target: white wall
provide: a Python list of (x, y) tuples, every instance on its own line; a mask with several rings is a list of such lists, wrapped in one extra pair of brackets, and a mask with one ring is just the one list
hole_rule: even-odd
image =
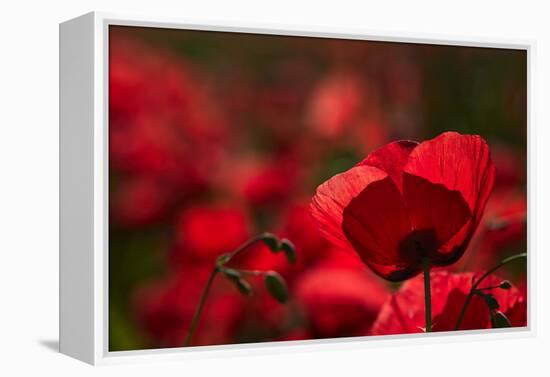
[[(241, 370), (244, 376), (345, 375), (425, 375), (463, 376), (467, 374), (510, 376), (543, 374), (541, 370), (549, 371), (548, 352), (550, 348), (549, 273), (545, 272), (550, 265), (547, 217), (549, 200), (548, 163), (550, 80), (550, 28), (548, 24), (549, 8), (541, 1), (506, 2), (502, 1), (391, 1), (387, 0), (354, 2), (343, 0), (329, 2), (280, 0), (259, 1), (161, 0), (30, 1), (2, 2), (0, 74), (0, 126), (3, 133), (0, 139), (0, 219), (1, 223), (0, 310), (0, 375), (36, 375), (57, 373), (77, 376), (96, 375), (173, 375), (184, 376), (229, 375)], [(534, 83), (534, 127), (532, 184), (536, 185), (531, 211), (533, 229), (532, 250), (537, 253), (534, 267), (537, 273), (536, 322), (537, 338), (464, 343), (424, 343), (420, 346), (395, 346), (354, 350), (227, 358), (141, 365), (93, 368), (45, 348), (57, 339), (58, 322), (58, 23), (91, 10), (100, 10), (135, 14), (178, 17), (198, 23), (219, 20), (291, 25), (295, 29), (303, 25), (347, 28), (393, 32), (433, 33), (437, 38), (446, 36), (536, 39)]]

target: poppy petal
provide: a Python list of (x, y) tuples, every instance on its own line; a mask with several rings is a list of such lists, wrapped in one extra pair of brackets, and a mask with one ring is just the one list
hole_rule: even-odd
[(366, 165), (376, 167), (385, 172), (393, 179), (400, 191), (402, 191), (402, 181), (403, 169), (407, 162), (409, 156), (412, 151), (418, 144), (417, 142), (405, 140), (400, 140), (387, 144), (370, 153), (364, 160), (357, 164), (357, 166)]
[(389, 281), (396, 282), (407, 280), (416, 275), (420, 272), (422, 268), (420, 263), (409, 264), (401, 265), (382, 265), (371, 262), (367, 262), (368, 267), (375, 273), (379, 276)]
[(455, 132), (446, 132), (431, 140), (422, 143), (411, 152), (408, 162), (404, 169), (405, 173), (423, 178), (432, 183), (442, 185), (451, 190), (460, 192), (472, 215), (470, 220), (465, 223), (447, 243), (440, 248), (440, 258), (447, 258), (445, 264), (453, 263), (463, 254), (474, 232), (477, 227), (493, 186), (495, 177), (495, 168), (490, 156), (489, 148), (484, 140), (476, 135), (461, 135)]
[(455, 132), (446, 132), (431, 140), (422, 143), (411, 151), (404, 172), (421, 177), (432, 183), (444, 185), (447, 189), (459, 191), (475, 216), (484, 206), (493, 185), (495, 170), (490, 154), (488, 146), (484, 140), (478, 135), (461, 135)]
[(437, 257), (432, 260), (432, 264), (440, 266), (447, 266), (455, 263), (461, 258), (470, 242), (476, 229), (476, 226), (473, 219), (469, 219), (467, 223), (449, 240), (444, 244), (440, 246), (437, 253)]
[(370, 184), (353, 199), (349, 203), (344, 209), (342, 227), (344, 233), (363, 261), (384, 265), (394, 265), (408, 263), (417, 263), (416, 255), (402, 255), (401, 244), (403, 240), (407, 238), (412, 229), (406, 207), (400, 192), (390, 176)]
[(423, 178), (405, 173), (403, 178), (404, 196), (414, 230), (408, 240), (409, 244), (402, 247), (416, 247), (427, 251), (432, 259), (436, 259), (438, 249), (453, 237), (471, 217), (470, 209), (458, 191), (452, 191), (440, 184), (433, 184)]
[(338, 246), (346, 250), (353, 250), (342, 230), (343, 212), (350, 202), (371, 183), (386, 178), (387, 174), (377, 168), (368, 166), (356, 166), (346, 172), (336, 175), (318, 187), (316, 193), (311, 202), (310, 207), (312, 216), (317, 220), (320, 226), (320, 230), (324, 236)]

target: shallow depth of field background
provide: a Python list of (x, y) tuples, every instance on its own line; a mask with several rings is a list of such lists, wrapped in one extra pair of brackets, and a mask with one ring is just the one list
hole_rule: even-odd
[[(288, 282), (292, 299), (286, 306), (276, 302), (256, 283), (254, 298), (244, 297), (221, 277), (217, 280), (194, 340), (196, 345), (368, 335), (382, 304), (397, 286), (378, 279), (351, 255), (343, 254), (324, 241), (309, 217), (307, 206), (316, 186), (326, 179), (353, 166), (375, 148), (395, 139), (425, 140), (447, 130), (479, 134), (489, 141), (497, 171), (497, 182), (480, 228), (464, 257), (450, 269), (457, 271), (482, 271), (507, 255), (525, 251), (526, 117), (526, 54), (522, 51), (373, 42), (122, 27), (110, 27), (110, 90), (109, 111), (110, 185), (109, 314), (111, 351), (176, 346), (181, 345), (205, 282), (217, 256), (231, 250), (258, 232), (269, 231), (292, 240), (297, 247), (298, 263), (290, 266), (281, 255), (272, 256), (267, 249), (255, 248), (238, 262), (241, 267), (278, 270)], [(499, 273), (525, 291), (525, 269), (514, 266)]]

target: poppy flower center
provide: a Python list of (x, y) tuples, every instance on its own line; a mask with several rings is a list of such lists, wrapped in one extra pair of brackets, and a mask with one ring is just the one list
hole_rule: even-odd
[(399, 244), (399, 254), (401, 258), (409, 263), (419, 263), (423, 257), (432, 257), (435, 252), (436, 254), (438, 247), (436, 232), (432, 229), (421, 229), (419, 230), (414, 230), (404, 239)]

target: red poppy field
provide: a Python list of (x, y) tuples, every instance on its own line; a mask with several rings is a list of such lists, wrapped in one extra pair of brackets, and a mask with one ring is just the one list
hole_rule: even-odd
[(109, 351), (487, 329), (527, 326), (527, 290), (526, 53), (521, 50), (448, 46), (112, 26), (109, 35)]

